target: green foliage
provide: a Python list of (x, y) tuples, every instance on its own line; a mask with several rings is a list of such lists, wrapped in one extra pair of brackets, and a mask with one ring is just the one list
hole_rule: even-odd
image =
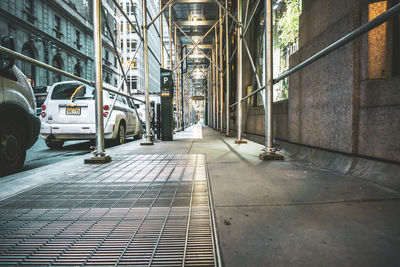
[(284, 48), (290, 44), (295, 42), (298, 37), (299, 31), (299, 18), (301, 14), (301, 0), (286, 0), (285, 2), (286, 6), (286, 10), (281, 17), (277, 19), (276, 23), (278, 31), (278, 37), (279, 35), (278, 41), (280, 48)]

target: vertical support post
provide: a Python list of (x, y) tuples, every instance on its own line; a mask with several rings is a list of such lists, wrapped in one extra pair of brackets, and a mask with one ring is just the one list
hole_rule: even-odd
[(218, 71), (219, 65), (219, 61), (218, 56), (219, 46), (218, 31), (218, 27), (216, 26), (214, 30), (215, 31), (215, 35), (214, 39), (215, 43), (215, 57), (214, 62), (216, 63), (215, 74), (215, 78), (216, 84), (215, 82), (216, 106), (216, 130), (219, 130), (220, 123), (219, 120), (219, 78), (219, 69)]
[(209, 98), (208, 105), (209, 103), (208, 116), (209, 116), (208, 121), (208, 126), (211, 127), (212, 127), (212, 104), (213, 106), (212, 91), (213, 89), (211, 76), (212, 74), (212, 66), (210, 66), (208, 70), (208, 90)]
[(237, 140), (235, 140), (236, 145), (237, 144), (248, 143), (242, 139), (242, 100), (243, 92), (242, 94), (243, 86), (243, 76), (242, 78), (243, 72), (243, 64), (242, 60), (243, 52), (242, 54), (243, 46), (243, 39), (242, 33), (243, 35), (242, 20), (243, 15), (242, 8), (242, 0), (237, 0), (237, 11), (239, 24), (237, 24), (238, 29), (237, 38), (237, 99), (238, 103), (237, 108)]
[(172, 7), (173, 6), (169, 5), (169, 43), (170, 51), (169, 49), (170, 61), (170, 69), (172, 72), (173, 68), (173, 64), (172, 49)]
[(219, 17), (220, 21), (219, 28), (219, 63), (221, 71), (220, 72), (220, 80), (219, 78), (220, 86), (220, 115), (219, 113), (220, 119), (219, 118), (220, 123), (220, 130), (222, 133), (223, 129), (223, 86), (223, 59), (223, 47), (222, 43), (223, 37), (223, 26), (222, 18), (223, 14), (222, 11), (222, 7), (220, 7), (219, 10)]
[(211, 127), (210, 126), (211, 124), (210, 121), (210, 108), (211, 104), (210, 99), (211, 90), (210, 83), (210, 65), (207, 71), (207, 107), (206, 105), (207, 111), (207, 126)]
[[(216, 116), (217, 118), (216, 112), (217, 114), (216, 107), (216, 68), (215, 64), (213, 64), (212, 79), (212, 85), (213, 91), (212, 95), (213, 101), (213, 108), (212, 112), (213, 120), (213, 127), (215, 130), (216, 126)], [(216, 53), (215, 49), (213, 49), (213, 50), (212, 59), (215, 63)]]
[[(181, 89), (181, 124), (180, 126), (182, 131), (183, 131), (185, 127), (184, 126), (185, 122), (184, 113), (184, 81), (183, 77), (184, 73), (183, 74), (184, 68), (183, 68), (184, 66), (182, 62), (181, 67), (181, 73), (180, 77)], [(184, 49), (182, 42), (181, 44), (180, 57), (183, 58), (183, 47)]]
[(266, 73), (265, 78), (265, 89), (266, 91), (264, 95), (265, 122), (265, 146), (264, 153), (260, 154), (259, 157), (262, 160), (283, 160), (283, 155), (275, 153), (273, 146), (272, 131), (272, 121), (273, 83), (273, 19), (272, 0), (265, 0), (265, 21), (264, 25), (265, 29), (265, 42), (264, 46), (265, 48), (264, 61)]
[(146, 129), (146, 141), (140, 144), (143, 145), (153, 145), (153, 142), (151, 141), (150, 124), (149, 92), (149, 72), (148, 51), (148, 37), (147, 16), (147, 5), (146, 0), (142, 0), (142, 10), (143, 24), (142, 28), (143, 28), (144, 53), (144, 57), (145, 79), (145, 107)]
[(91, 158), (83, 160), (86, 163), (106, 163), (111, 161), (111, 157), (106, 155), (104, 148), (104, 132), (103, 109), (103, 100), (102, 77), (102, 46), (101, 23), (101, 0), (93, 0), (93, 23), (94, 29), (93, 33), (94, 45), (94, 54), (95, 76), (95, 83), (96, 93), (95, 106), (96, 112), (95, 116), (96, 120), (96, 148)]
[[(230, 60), (230, 50), (229, 29), (229, 22), (228, 15), (229, 14), (225, 13), (225, 40), (226, 50), (225, 48), (226, 54), (226, 77), (225, 75), (226, 83), (226, 132), (226, 136), (230, 136), (230, 115), (229, 111), (230, 109)], [(228, 9), (228, 0), (226, 0), (225, 3), (225, 8)]]
[[(161, 68), (163, 68), (165, 67), (164, 60), (164, 46), (163, 29), (163, 14), (161, 14), (159, 20), (160, 38), (161, 57)], [(159, 0), (159, 1), (160, 13), (162, 9), (162, 0)]]
[[(179, 80), (178, 76), (179, 68), (176, 68), (175, 71), (175, 97), (176, 115), (176, 121), (177, 125), (176, 130), (179, 131), (180, 118), (179, 109)], [(177, 35), (177, 28), (175, 25), (174, 30), (174, 47), (175, 63), (176, 65), (179, 61), (178, 54)]]

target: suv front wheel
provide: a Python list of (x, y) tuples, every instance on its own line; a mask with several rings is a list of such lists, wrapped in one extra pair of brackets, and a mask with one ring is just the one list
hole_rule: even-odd
[(13, 121), (2, 121), (0, 129), (0, 175), (6, 175), (14, 173), (22, 169), (25, 159), (26, 155), (26, 151), (24, 147), (23, 132), (21, 128), (18, 124)]

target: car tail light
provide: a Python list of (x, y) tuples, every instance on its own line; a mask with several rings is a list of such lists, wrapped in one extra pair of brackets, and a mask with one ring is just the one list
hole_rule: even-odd
[(43, 111), (46, 110), (46, 105), (42, 105), (41, 108)]
[(43, 112), (41, 113), (41, 117), (44, 117), (42, 118), (46, 117), (46, 113), (44, 112)]
[(109, 110), (110, 107), (108, 105), (104, 105), (103, 108), (105, 110)]
[(108, 116), (109, 112), (103, 112), (103, 116), (106, 117)]

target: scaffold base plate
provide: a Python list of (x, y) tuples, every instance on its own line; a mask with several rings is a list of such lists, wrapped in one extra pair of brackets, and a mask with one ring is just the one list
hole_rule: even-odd
[(84, 162), (86, 164), (103, 164), (111, 162), (111, 157), (107, 155), (106, 156), (98, 157), (92, 157), (88, 159), (85, 159)]
[(284, 160), (284, 156), (282, 154), (267, 152), (259, 154), (259, 159), (262, 160)]
[(142, 146), (150, 146), (155, 144), (152, 142), (143, 142), (139, 144)]

